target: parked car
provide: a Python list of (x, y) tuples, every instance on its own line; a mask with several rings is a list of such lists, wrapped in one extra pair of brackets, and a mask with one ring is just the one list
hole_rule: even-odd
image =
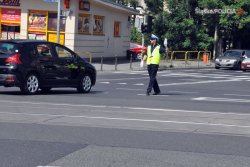
[[(132, 54), (132, 58), (135, 59), (141, 59), (142, 57), (142, 45), (139, 45), (141, 44), (131, 42), (130, 44), (130, 48), (127, 52), (127, 59), (130, 59), (131, 57)], [(147, 47), (144, 46), (144, 52), (146, 52), (147, 48)]]
[(249, 57), (247, 58), (246, 58), (242, 61), (241, 66), (241, 70), (245, 72), (246, 70), (250, 70), (250, 57)]
[(2, 40), (0, 43), (0, 86), (11, 87), (19, 87), (21, 91), (25, 94), (36, 94), (40, 89), (44, 92), (48, 92), (51, 88), (58, 87), (75, 87), (79, 93), (88, 93), (95, 84), (96, 80), (96, 71), (95, 67), (79, 56), (68, 48), (59, 44), (54, 43), (45, 41), (31, 40)]
[(244, 59), (244, 57), (242, 56), (247, 55), (249, 58), (250, 56), (250, 50), (228, 50), (224, 52), (223, 55), (219, 56), (215, 61), (215, 67), (216, 69), (223, 68), (237, 69), (241, 69), (241, 64)]

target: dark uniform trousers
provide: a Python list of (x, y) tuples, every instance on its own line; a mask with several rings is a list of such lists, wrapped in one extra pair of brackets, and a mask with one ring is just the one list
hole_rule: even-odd
[(150, 78), (149, 85), (148, 84), (147, 92), (148, 94), (151, 93), (153, 87), (155, 93), (160, 93), (160, 89), (158, 83), (156, 79), (157, 72), (159, 67), (160, 66), (155, 64), (151, 64), (147, 66), (148, 72)]

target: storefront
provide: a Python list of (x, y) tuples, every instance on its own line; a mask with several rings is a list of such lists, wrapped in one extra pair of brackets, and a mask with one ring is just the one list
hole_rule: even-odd
[[(56, 38), (57, 24), (57, 13), (53, 11), (32, 10), (29, 10), (28, 13), (28, 39), (47, 40), (52, 42), (56, 42), (57, 36)], [(66, 19), (61, 19), (60, 22), (60, 44), (64, 44), (65, 28)]]
[(5, 8), (1, 8), (0, 11), (1, 15), (0, 16), (1, 20), (0, 21), (0, 25), (1, 29), (0, 36), (1, 39), (19, 39), (20, 37), (20, 28), (21, 14), (21, 10), (19, 9)]
[[(138, 14), (138, 11), (121, 5), (116, 4), (108, 0), (61, 0), (62, 7), (61, 8), (62, 12), (60, 22), (60, 43), (65, 45), (78, 52), (90, 52), (93, 57), (97, 57), (104, 56), (102, 57), (124, 56), (126, 55), (126, 51), (129, 47), (130, 35), (130, 16), (133, 14)], [(24, 0), (0, 0), (0, 17), (1, 19), (0, 24), (1, 28), (0, 37), (2, 39), (29, 39), (46, 40), (56, 42), (57, 36), (57, 2), (48, 2), (45, 0), (34, 0), (30, 1)]]

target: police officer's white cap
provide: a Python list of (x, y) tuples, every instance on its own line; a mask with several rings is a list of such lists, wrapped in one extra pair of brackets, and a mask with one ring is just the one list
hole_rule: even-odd
[(156, 35), (152, 34), (151, 36), (151, 40), (158, 40), (158, 37)]

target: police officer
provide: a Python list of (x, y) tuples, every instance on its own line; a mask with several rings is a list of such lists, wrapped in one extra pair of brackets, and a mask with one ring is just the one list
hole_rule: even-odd
[(154, 90), (154, 95), (157, 95), (161, 93), (158, 83), (156, 79), (157, 73), (159, 66), (159, 65), (161, 58), (161, 53), (163, 53), (165, 52), (165, 48), (159, 45), (158, 42), (158, 38), (156, 35), (152, 34), (150, 39), (150, 43), (151, 43), (147, 48), (147, 53), (143, 58), (144, 61), (147, 61), (147, 65), (148, 73), (150, 78), (148, 86), (146, 93), (147, 96), (149, 96), (152, 90), (153, 88)]

